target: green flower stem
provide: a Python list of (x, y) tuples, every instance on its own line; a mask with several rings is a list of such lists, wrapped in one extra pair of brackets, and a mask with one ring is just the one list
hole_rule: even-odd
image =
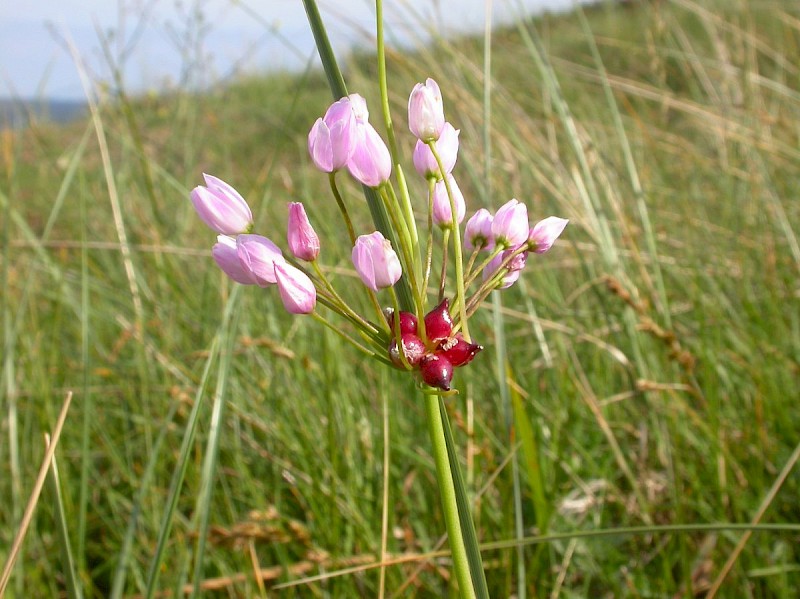
[(417, 306), (421, 305), (419, 288), (417, 284), (416, 276), (412, 251), (412, 245), (409, 232), (404, 220), (399, 213), (399, 207), (392, 186), (388, 184), (383, 184), (378, 190), (390, 219), (400, 241), (399, 245), (400, 255), (403, 262), (404, 272), (409, 282), (415, 302)]
[(312, 318), (324, 325), (358, 350), (369, 357), (382, 362), (390, 366), (392, 366), (391, 362), (387, 358), (368, 348), (362, 345), (357, 341), (343, 332), (340, 328), (335, 326), (317, 312), (315, 311), (310, 314)]
[[(377, 328), (371, 323), (362, 317), (350, 307), (342, 297), (338, 294), (321, 269), (316, 260), (311, 263), (318, 278), (325, 288), (327, 292), (336, 303), (340, 310), (334, 310), (345, 316), (349, 317), (353, 321), (370, 336), (377, 336), (379, 332)], [(383, 323), (385, 319), (380, 311), (381, 317), (379, 322)], [(388, 326), (383, 328), (388, 331)], [(376, 298), (375, 303), (378, 303)]]
[(351, 247), (355, 245), (356, 237), (352, 223), (345, 205), (335, 181), (336, 172), (329, 173), (329, 179), (330, 187), (345, 222), (351, 242)]
[[(443, 178), (451, 209), (454, 253), (454, 257), (456, 276), (456, 284), (457, 290), (454, 302), (458, 302), (462, 330), (465, 341), (470, 342), (471, 338), (469, 333), (465, 305), (465, 290), (461, 240), (459, 225), (457, 221), (457, 216), (454, 199), (448, 178), (445, 174)], [(445, 170), (440, 156), (437, 150), (435, 141), (430, 141), (426, 143), (431, 150), (436, 160), (440, 173), (444, 174)]]
[(383, 0), (376, 0), (376, 26), (378, 75), (383, 116), (386, 128), (390, 151), (397, 181), (400, 189), (400, 195), (403, 201), (401, 204), (410, 234), (414, 254), (419, 255), (419, 240), (408, 190), (402, 167), (400, 163), (391, 115), (389, 102), (384, 37)]
[(361, 322), (345, 312), (341, 311), (339, 304), (323, 289), (317, 289), (317, 302), (348, 320), (359, 332), (363, 340), (370, 344), (376, 351), (382, 351), (385, 344), (386, 338), (379, 333), (374, 333), (368, 330), (363, 329)]
[(469, 288), (469, 287), (475, 276), (475, 273), (473, 273), (473, 268), (478, 255), (479, 255), (480, 249), (475, 249), (471, 254), (465, 269), (466, 274), (465, 289)]
[(408, 362), (405, 354), (400, 327), (400, 305), (396, 294), (393, 288), (390, 287), (394, 310), (393, 327), (392, 334), (397, 345), (398, 353), (401, 362), (404, 368), (409, 371), (413, 369)]
[(471, 268), (467, 270), (468, 274), (466, 278), (465, 287), (469, 288), (476, 278), (488, 265), (497, 255), (504, 251), (503, 247), (496, 246), (490, 253), (487, 258), (484, 259), (477, 268), (473, 269)]
[(424, 270), (423, 283), (421, 289), (424, 300), (427, 296), (427, 292), (429, 281), (432, 262), (433, 242), (433, 224), (432, 220), (433, 198), (433, 193), (435, 185), (435, 178), (431, 177), (427, 179), (428, 185), (427, 220), (427, 228), (428, 234), (426, 246), (425, 263)]
[(445, 293), (447, 268), (448, 254), (448, 246), (450, 234), (450, 229), (445, 229), (443, 233), (442, 250), (442, 262), (438, 302), (443, 300)]
[(459, 585), (459, 592), (462, 599), (475, 599), (476, 595), (473, 585), (459, 516), (453, 477), (447, 450), (438, 394), (425, 394), (428, 424), (436, 467), (437, 480), (444, 514), (455, 574)]

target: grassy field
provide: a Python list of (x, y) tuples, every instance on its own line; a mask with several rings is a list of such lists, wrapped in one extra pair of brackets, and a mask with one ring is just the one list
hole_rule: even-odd
[[(484, 98), (485, 56), (483, 39), (439, 40), (416, 53), (388, 53), (391, 105), (415, 200), (423, 202), (425, 185), (412, 172), (404, 109), (412, 84), (431, 75), (442, 87), (448, 119), (461, 129), (461, 155), (455, 172), (471, 212), (516, 198), (528, 202), (532, 222), (555, 213), (571, 222), (552, 252), (531, 260), (519, 283), (489, 302), (470, 327), (487, 349), (455, 378), (460, 394), (447, 403), (470, 489), (492, 597), (693, 597), (721, 582), (717, 597), (796, 597), (800, 583), (800, 481), (796, 468), (800, 447), (800, 8), (793, 0), (666, 1), (595, 7), (582, 15), (545, 16), (493, 34), (490, 105)], [(195, 216), (187, 195), (206, 171), (233, 183), (255, 207), (258, 229), (283, 244), (287, 201), (304, 201), (323, 243), (321, 259), (340, 288), (358, 302), (347, 240), (325, 182), (306, 156), (306, 133), (331, 100), (323, 74), (310, 72), (243, 80), (201, 95), (184, 92), (157, 98), (129, 98), (122, 86), (84, 123), (1, 132), (0, 143), (0, 306), (2, 333), (0, 418), (0, 547), (10, 547), (45, 453), (44, 433), (52, 431), (68, 391), (75, 394), (57, 450), (58, 483), (44, 487), (7, 593), (11, 597), (54, 597), (79, 587), (87, 598), (143, 595), (160, 535), (166, 544), (163, 562), (156, 564), (158, 593), (178, 595), (195, 580), (214, 597), (439, 597), (453, 594), (444, 531), (422, 401), (409, 377), (363, 359), (312, 319), (287, 316), (274, 289), (235, 288), (208, 258), (214, 237)], [(345, 59), (347, 83), (379, 114), (375, 59), (366, 53)], [(373, 230), (358, 187), (350, 181), (343, 188), (359, 233)], [(389, 565), (380, 567), (384, 480), (388, 492)], [(163, 521), (183, 456), (188, 458), (169, 529)], [(740, 525), (763, 524), (750, 537)]]

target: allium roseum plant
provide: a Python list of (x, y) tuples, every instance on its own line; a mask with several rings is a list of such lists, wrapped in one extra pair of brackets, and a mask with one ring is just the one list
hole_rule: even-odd
[[(427, 401), (429, 426), (456, 576), (462, 597), (483, 596), (485, 587), (478, 550), (467, 551), (475, 535), (469, 511), (456, 499), (461, 486), (447, 424), (441, 409), (442, 398), (455, 393), (455, 370), (467, 367), (483, 348), (470, 334), (468, 322), (491, 292), (513, 286), (527, 266), (529, 255), (546, 253), (565, 228), (568, 220), (550, 216), (530, 227), (527, 205), (512, 198), (494, 213), (481, 207), (466, 222), (463, 238), (461, 228), (469, 202), (453, 173), (459, 147), (459, 131), (445, 119), (442, 91), (433, 78), (415, 85), (408, 101), (408, 128), (413, 134), (402, 141), (412, 148), (415, 171), (427, 182), (427, 197), (411, 197), (398, 158), (388, 107), (381, 38), (379, 34), (379, 71), (388, 144), (370, 121), (365, 99), (357, 94), (346, 95), (340, 78), (339, 97), (313, 125), (309, 123), (308, 147), (310, 160), (327, 178), (350, 239), (319, 239), (302, 203), (288, 203), (286, 255), (271, 239), (252, 232), (254, 219), (243, 197), (229, 184), (205, 174), (206, 186), (193, 189), (191, 198), (200, 218), (219, 235), (211, 255), (227, 277), (240, 284), (276, 288), (285, 308), (290, 314), (308, 314), (344, 337), (355, 349), (416, 379)], [(349, 243), (353, 267), (361, 282), (364, 301), (356, 305), (352, 293), (343, 293), (330, 282), (318, 261), (325, 258), (326, 244)], [(342, 197), (336, 179), (350, 175), (364, 186), (374, 214), (385, 214), (376, 231), (356, 232), (348, 210), (361, 208), (362, 200)], [(323, 43), (320, 49), (329, 75), (339, 73)], [(433, 245), (442, 245), (442, 264), (433, 265)], [(312, 28), (320, 28), (319, 15), (309, 11)], [(341, 317), (343, 323), (331, 324), (331, 316)], [(424, 231), (418, 231), (417, 222), (428, 222)], [(284, 237), (281, 231), (269, 230), (270, 236)], [(371, 306), (367, 314), (358, 305)], [(431, 283), (439, 292), (428, 293)]]

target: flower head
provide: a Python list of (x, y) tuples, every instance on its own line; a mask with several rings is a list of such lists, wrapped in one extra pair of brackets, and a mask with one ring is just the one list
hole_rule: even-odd
[(236, 282), (247, 285), (254, 285), (258, 283), (249, 269), (245, 268), (239, 258), (237, 251), (237, 245), (234, 239), (225, 235), (218, 235), (218, 241), (212, 248), (211, 252), (213, 258), (222, 271), (230, 278)]
[(366, 235), (362, 235), (358, 237), (352, 251), (352, 261), (363, 283), (374, 291), (391, 286), (398, 281), (402, 273), (402, 268), (398, 258), (390, 243), (379, 231)]
[(285, 262), (275, 262), (273, 265), (274, 275), (284, 307), (290, 314), (308, 314), (313, 312), (316, 302), (316, 290), (313, 283), (305, 273)]
[(464, 240), (464, 247), (468, 250), (491, 250), (494, 246), (494, 236), (492, 232), (493, 216), (487, 209), (481, 208), (468, 220), (465, 231)]
[(568, 223), (568, 219), (552, 216), (539, 221), (529, 232), (528, 240), (531, 251), (541, 254), (547, 252), (552, 246), (555, 241), (561, 234)]
[(412, 133), (419, 139), (426, 142), (438, 139), (442, 131), (445, 122), (441, 92), (437, 83), (429, 77), (424, 84), (417, 83), (410, 94), (408, 107), (409, 127)]
[(309, 153), (316, 167), (322, 171), (330, 173), (339, 170), (345, 166), (355, 150), (357, 138), (357, 120), (350, 97), (345, 97), (332, 104), (323, 118), (317, 119), (308, 136), (308, 147)]
[(249, 206), (243, 198), (233, 187), (221, 180), (210, 175), (203, 174), (206, 186), (199, 186), (193, 189), (190, 195), (191, 200), (200, 218), (213, 230), (220, 234), (227, 235), (235, 235), (249, 231), (253, 224), (253, 217)]
[(506, 247), (512, 247), (517, 246), (527, 241), (529, 232), (528, 218), (526, 206), (514, 198), (501, 207), (494, 216), (492, 224), (492, 233), (495, 239), (495, 243), (500, 244)]
[(287, 239), (289, 248), (293, 255), (299, 259), (310, 262), (314, 261), (318, 257), (320, 249), (320, 241), (309, 221), (302, 203), (296, 202), (289, 203), (289, 211), (287, 233)]
[[(433, 207), (432, 218), (434, 223), (443, 229), (452, 227), (452, 216), (451, 205), (444, 179), (435, 183), (433, 193)], [(466, 208), (464, 197), (453, 176), (448, 174), (447, 178), (453, 198), (453, 202), (456, 212), (456, 222), (461, 223), (464, 219)]]
[(382, 183), (388, 180), (391, 174), (392, 168), (391, 156), (385, 143), (373, 126), (367, 122), (359, 124), (357, 128), (358, 132), (355, 150), (347, 163), (347, 167), (352, 176), (367, 187), (377, 187)]
[[(459, 145), (459, 138), (460, 130), (456, 130), (450, 123), (445, 123), (441, 133), (435, 144), (436, 150), (441, 160), (446, 174), (451, 173), (457, 160)], [(415, 168), (420, 175), (427, 178), (432, 177), (441, 178), (439, 166), (430, 148), (425, 142), (418, 140), (413, 151), (412, 157)]]
[(243, 268), (251, 273), (256, 284), (263, 288), (276, 283), (275, 271), (274, 267), (275, 263), (284, 264), (285, 260), (280, 249), (270, 240), (262, 236), (253, 234), (239, 235), (236, 239), (237, 253)]

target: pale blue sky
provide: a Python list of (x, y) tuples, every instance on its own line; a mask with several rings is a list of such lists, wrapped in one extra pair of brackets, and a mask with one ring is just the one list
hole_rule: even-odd
[[(67, 38), (74, 44), (95, 80), (108, 80), (110, 72), (102, 51), (101, 36), (111, 36), (108, 46), (116, 62), (123, 56), (126, 85), (136, 93), (180, 83), (188, 58), (204, 65), (192, 71), (195, 84), (208, 85), (236, 72), (251, 72), (277, 68), (297, 68), (313, 55), (313, 44), (300, 0), (98, 0), (29, 0), (11, 5), (11, 0), (0, 1), (0, 96), (82, 98), (83, 94), (76, 66), (67, 49)], [(406, 44), (425, 37), (418, 22), (436, 24), (439, 29), (479, 30), (483, 27), (485, 0), (384, 0), (388, 33)], [(373, 3), (369, 0), (317, 0), (335, 46), (344, 47), (359, 39), (366, 40), (373, 28)], [(574, 0), (492, 0), (494, 21), (509, 21), (524, 5), (527, 11), (570, 8)], [(203, 14), (202, 25), (191, 15)], [(457, 20), (443, 17), (457, 14)]]

